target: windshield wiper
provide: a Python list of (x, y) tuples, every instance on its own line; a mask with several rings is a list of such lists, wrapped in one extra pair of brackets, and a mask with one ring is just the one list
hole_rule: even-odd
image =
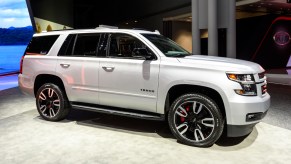
[(183, 53), (179, 54), (175, 54), (168, 57), (185, 57), (187, 55), (185, 54), (181, 54)]

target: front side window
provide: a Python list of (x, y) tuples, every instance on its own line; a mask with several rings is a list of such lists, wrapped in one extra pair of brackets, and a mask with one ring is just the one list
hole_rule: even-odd
[(44, 55), (48, 54), (48, 53), (55, 42), (59, 36), (60, 35), (50, 35), (48, 36), (41, 36), (33, 37), (29, 44), (28, 45), (25, 54), (28, 55)]
[(184, 49), (176, 43), (170, 39), (165, 37), (161, 35), (151, 34), (141, 34), (145, 37), (156, 46), (159, 50), (165, 54), (165, 56), (170, 57), (182, 57), (191, 55), (188, 51)]
[(127, 58), (132, 58), (137, 59), (142, 57), (136, 53), (138, 49), (139, 51), (143, 50), (146, 51), (147, 54), (152, 55), (154, 55), (153, 54), (149, 48), (142, 42), (138, 39), (130, 35), (126, 34), (111, 34), (110, 37), (109, 48), (108, 57)]

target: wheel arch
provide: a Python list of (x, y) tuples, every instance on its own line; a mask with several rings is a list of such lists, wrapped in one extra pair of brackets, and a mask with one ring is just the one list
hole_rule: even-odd
[(43, 84), (48, 83), (52, 83), (60, 87), (60, 89), (64, 91), (65, 95), (66, 94), (66, 90), (63, 82), (61, 78), (57, 76), (50, 74), (41, 74), (37, 76), (36, 76), (34, 84), (34, 95), (36, 96), (38, 90)]
[(177, 98), (184, 94), (193, 93), (200, 93), (205, 95), (214, 100), (218, 106), (221, 111), (222, 115), (226, 120), (227, 118), (226, 109), (225, 105), (225, 101), (223, 98), (223, 97), (219, 91), (210, 87), (198, 85), (186, 84), (177, 84), (173, 86), (169, 88), (169, 89), (166, 96), (164, 108), (164, 113), (167, 114), (171, 105), (175, 100)]

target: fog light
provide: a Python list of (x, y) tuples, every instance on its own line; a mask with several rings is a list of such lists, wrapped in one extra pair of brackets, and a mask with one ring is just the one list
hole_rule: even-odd
[(261, 112), (259, 113), (250, 113), (246, 115), (246, 122), (248, 122), (260, 120), (262, 119), (264, 115), (262, 114), (265, 114)]

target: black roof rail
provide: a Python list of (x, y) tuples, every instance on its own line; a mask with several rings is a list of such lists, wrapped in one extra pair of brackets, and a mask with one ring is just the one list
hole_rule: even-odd
[(150, 31), (150, 30), (143, 28), (131, 28), (134, 30), (141, 30)]

